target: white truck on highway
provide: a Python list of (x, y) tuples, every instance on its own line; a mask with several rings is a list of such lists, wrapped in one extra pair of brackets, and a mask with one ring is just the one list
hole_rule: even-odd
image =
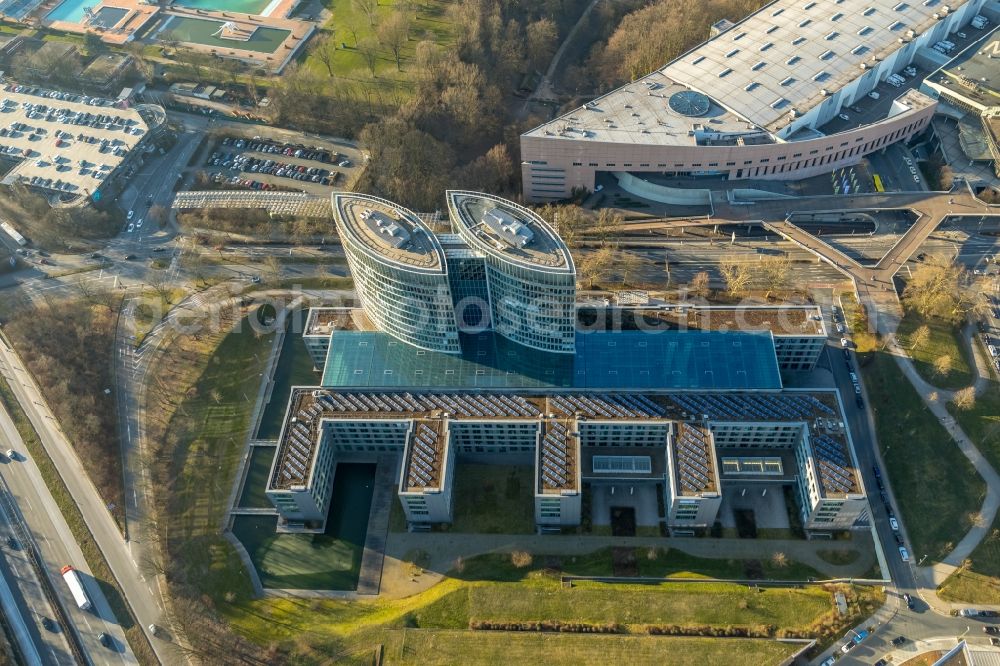
[(70, 565), (68, 565), (62, 568), (61, 573), (69, 588), (73, 596), (76, 603), (81, 610), (89, 610), (92, 606), (91, 602), (82, 583), (82, 581), (77, 571)]

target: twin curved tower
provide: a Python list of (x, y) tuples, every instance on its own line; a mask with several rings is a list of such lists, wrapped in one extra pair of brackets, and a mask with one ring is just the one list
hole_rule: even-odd
[(512, 202), (484, 193), (454, 190), (446, 193), (452, 233), (436, 233), (413, 212), (386, 200), (366, 194), (336, 193), (332, 198), (334, 217), (364, 311), (377, 328), (408, 344), (422, 349), (456, 354), (461, 352), (460, 334), (490, 330), (527, 347), (557, 353), (575, 353), (575, 267), (570, 252), (556, 232), (535, 213)]

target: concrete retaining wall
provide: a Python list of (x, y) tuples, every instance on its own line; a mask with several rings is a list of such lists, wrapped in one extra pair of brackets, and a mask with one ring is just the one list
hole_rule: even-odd
[(686, 206), (711, 205), (711, 192), (707, 189), (698, 189), (676, 188), (655, 184), (637, 177), (628, 172), (615, 172), (614, 175), (618, 181), (620, 187), (625, 191), (638, 197), (662, 203)]

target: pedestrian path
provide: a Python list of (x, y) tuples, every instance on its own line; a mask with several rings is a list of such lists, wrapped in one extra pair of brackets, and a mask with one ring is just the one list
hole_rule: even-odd
[[(863, 578), (875, 565), (874, 547), (868, 532), (854, 532), (851, 540), (819, 542), (794, 539), (785, 540), (721, 538), (631, 537), (573, 535), (515, 535), (421, 532), (394, 532), (389, 534), (385, 549), (386, 561), (381, 596), (385, 598), (400, 598), (420, 592), (441, 581), (447, 572), (460, 567), (463, 560), (486, 553), (508, 553), (520, 550), (536, 555), (572, 557), (614, 547), (653, 548), (677, 550), (696, 557), (711, 559), (770, 560), (776, 552), (783, 553), (789, 560), (810, 566), (829, 578)], [(857, 559), (846, 565), (831, 564), (817, 555), (817, 550), (836, 552), (859, 551)], [(415, 552), (426, 553), (426, 561), (422, 562), (423, 573), (419, 576), (413, 576), (407, 561)]]

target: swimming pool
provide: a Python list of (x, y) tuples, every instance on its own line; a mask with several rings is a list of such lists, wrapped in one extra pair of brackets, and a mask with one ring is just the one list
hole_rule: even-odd
[(242, 50), (260, 53), (274, 53), (292, 31), (261, 27), (256, 29), (248, 41), (224, 39), (213, 35), (221, 29), (224, 22), (216, 20), (171, 16), (157, 34), (157, 38), (162, 41), (172, 41), (193, 43), (216, 47), (220, 50)]
[(272, 0), (175, 0), (174, 5), (197, 9), (212, 11), (245, 13), (248, 14), (267, 16), (269, 7), (272, 3)]
[(117, 7), (102, 6), (96, 13), (95, 19), (91, 25), (99, 25), (110, 29), (116, 25), (128, 14), (130, 10), (125, 8)]
[(97, 0), (65, 0), (45, 16), (47, 20), (54, 21), (63, 21), (73, 23), (82, 23), (85, 15), (85, 8), (94, 6), (98, 4)]

